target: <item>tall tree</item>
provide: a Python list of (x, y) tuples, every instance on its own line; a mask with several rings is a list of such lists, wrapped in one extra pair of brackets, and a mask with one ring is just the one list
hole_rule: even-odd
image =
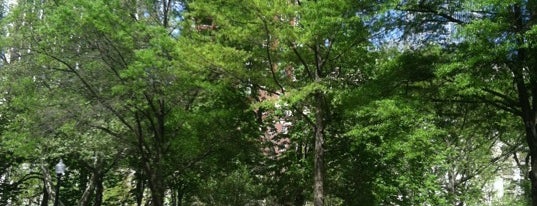
[(326, 166), (325, 145), (327, 136), (334, 138), (339, 134), (327, 134), (327, 128), (335, 123), (332, 119), (334, 96), (340, 89), (357, 85), (362, 81), (363, 67), (369, 61), (366, 49), (368, 42), (368, 32), (362, 20), (365, 16), (366, 2), (342, 1), (214, 1), (213, 2), (193, 1), (188, 5), (191, 12), (193, 28), (203, 29), (202, 33), (206, 36), (207, 43), (214, 43), (248, 52), (249, 56), (242, 71), (229, 71), (242, 79), (252, 91), (262, 90), (279, 97), (267, 105), (275, 105), (276, 101), (308, 124), (312, 132), (311, 137), (313, 141), (313, 201), (316, 206), (323, 205), (325, 197)]
[[(351, 131), (346, 134), (351, 140), (349, 144), (353, 145), (350, 155), (341, 155), (341, 161), (348, 161), (358, 165), (365, 165), (355, 169), (351, 166), (343, 167), (343, 171), (350, 172), (340, 178), (348, 180), (343, 187), (356, 184), (358, 177), (363, 182), (362, 187), (369, 187), (373, 197), (368, 200), (373, 206), (380, 203), (410, 205), (429, 203), (437, 205), (456, 205), (471, 204), (489, 198), (484, 189), (491, 185), (499, 171), (512, 172), (504, 163), (513, 153), (521, 149), (517, 142), (520, 137), (517, 127), (509, 123), (515, 119), (508, 113), (471, 98), (451, 99), (456, 90), (434, 75), (436, 65), (449, 61), (449, 55), (442, 56), (443, 52), (439, 46), (429, 48), (402, 52), (398, 49), (382, 52), (378, 59), (376, 68), (367, 83), (343, 97), (346, 112), (345, 129)], [(352, 158), (361, 155), (361, 162)], [(346, 192), (358, 194), (359, 190)], [(359, 168), (372, 168), (367, 171)], [(361, 200), (347, 199), (354, 202)], [(420, 185), (412, 185), (418, 181)], [(369, 196), (362, 193), (361, 197)]]
[[(126, 148), (117, 148), (116, 154), (131, 154), (129, 167), (140, 174), (137, 179), (140, 187), (146, 185), (150, 191), (151, 205), (163, 206), (166, 192), (174, 187), (171, 183), (188, 172), (202, 172), (196, 169), (204, 161), (220, 161), (223, 166), (229, 161), (240, 157), (234, 155), (248, 149), (251, 142), (244, 138), (254, 133), (248, 119), (254, 117), (248, 108), (245, 96), (235, 88), (235, 84), (210, 69), (210, 65), (202, 64), (203, 60), (190, 52), (196, 49), (190, 44), (177, 38), (179, 14), (182, 7), (182, 1), (84, 1), (71, 1), (20, 2), (10, 18), (15, 22), (7, 47), (14, 51), (15, 59), (21, 62), (32, 62), (25, 67), (11, 67), (16, 72), (22, 70), (29, 85), (36, 85), (36, 93), (39, 98), (32, 99), (36, 104), (28, 108), (33, 115), (49, 111), (51, 115), (36, 119), (37, 125), (45, 126), (47, 130), (56, 133), (64, 129), (75, 135), (84, 127), (87, 135), (102, 135), (114, 140), (107, 145), (118, 145)], [(113, 163), (104, 164), (99, 161), (87, 164), (94, 172), (87, 178), (101, 180), (105, 166)], [(88, 181), (88, 191), (102, 183), (92, 181)], [(137, 197), (143, 197), (143, 189), (139, 188), (142, 194)], [(225, 64), (230, 68), (234, 64)]]
[[(537, 85), (535, 61), (535, 55), (536, 46), (534, 42), (537, 4), (532, 1), (468, 1), (464, 2), (450, 1), (395, 1), (394, 14), (406, 21), (403, 30), (408, 32), (414, 37), (419, 37), (423, 40), (436, 42), (445, 46), (446, 55), (452, 55), (450, 63), (440, 66), (436, 74), (459, 92), (450, 99), (457, 100), (468, 98), (494, 106), (520, 118), (522, 125), (524, 125), (525, 141), (531, 157), (529, 176), (532, 187), (532, 205), (537, 205), (537, 121)], [(415, 24), (421, 21), (425, 24)]]

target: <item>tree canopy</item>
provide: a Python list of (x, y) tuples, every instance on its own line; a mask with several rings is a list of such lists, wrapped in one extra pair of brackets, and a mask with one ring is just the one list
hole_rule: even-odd
[[(537, 76), (534, 39), (536, 34), (537, 4), (530, 1), (457, 1), (251, 0), (184, 1), (176, 0), (143, 1), (139, 0), (44, 0), (40, 1), (2, 1), (0, 45), (2, 49), (0, 115), (0, 204), (5, 205), (132, 205), (449, 205), (537, 205)], [(66, 174), (55, 174), (54, 165), (61, 160), (68, 166)]]

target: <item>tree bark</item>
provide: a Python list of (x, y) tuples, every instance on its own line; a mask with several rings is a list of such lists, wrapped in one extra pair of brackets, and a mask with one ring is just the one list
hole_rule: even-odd
[[(48, 194), (48, 199), (53, 198), (52, 200), (55, 200), (57, 197), (57, 193), (53, 191), (54, 186), (53, 185), (53, 179), (48, 169), (44, 166), (46, 164), (42, 164), (41, 167), (41, 168), (43, 172), (44, 190), (46, 190)], [(58, 205), (63, 206), (63, 203), (61, 202), (58, 203), (60, 204)]]
[(144, 179), (143, 175), (141, 171), (136, 171), (135, 174), (135, 182), (136, 180), (135, 193), (136, 205), (139, 206), (141, 206), (142, 205), (143, 195), (145, 188)]
[(93, 206), (99, 206), (102, 204), (103, 182), (103, 177), (105, 172), (103, 170), (102, 158), (96, 155), (94, 161), (91, 167), (91, 175), (87, 186), (82, 196), (79, 201), (78, 206), (89, 206), (91, 203), (92, 196), (94, 197)]
[(95, 181), (95, 195), (94, 206), (101, 206), (103, 201), (103, 195), (104, 189), (103, 184), (104, 174), (100, 173), (98, 173), (98, 174)]
[(324, 206), (324, 140), (324, 130), (325, 126), (324, 113), (324, 98), (321, 92), (315, 95), (316, 106), (315, 113), (315, 146), (314, 169), (314, 206)]
[(82, 196), (79, 201), (78, 205), (81, 206), (88, 206), (90, 203), (90, 198), (92, 194), (94, 191), (96, 175), (94, 171), (90, 178), (89, 185), (85, 188), (87, 189), (83, 192)]
[[(526, 140), (529, 149), (530, 157), (530, 170), (528, 176), (530, 180), (531, 184), (531, 188), (532, 206), (537, 206), (537, 126), (536, 122), (537, 114), (535, 108), (537, 105), (533, 105), (530, 103), (530, 95), (524, 82), (521, 70), (514, 73), (516, 86), (517, 86), (519, 102), (521, 106), (521, 112), (522, 120), (525, 126)], [(537, 98), (537, 94), (533, 94), (532, 98)]]
[(529, 172), (529, 177), (531, 184), (531, 188), (532, 206), (537, 206), (537, 146), (536, 142), (537, 138), (537, 131), (535, 125), (535, 123), (530, 123), (533, 121), (530, 121), (526, 123), (526, 136), (530, 150), (531, 161), (530, 162), (531, 166), (531, 170)]
[[(533, 53), (536, 52), (534, 47), (525, 47), (526, 41), (524, 37), (525, 32), (535, 24), (531, 22), (536, 18), (534, 11), (534, 5), (526, 4), (527, 8), (523, 8), (520, 4), (514, 4), (512, 8), (514, 20), (514, 32), (520, 35), (516, 38), (516, 42), (519, 47), (517, 50), (517, 60), (516, 64), (512, 66), (511, 70), (513, 74), (514, 82), (517, 90), (518, 100), (521, 110), (521, 116), (525, 127), (526, 139), (529, 149), (530, 159), (530, 170), (528, 176), (531, 183), (531, 189), (532, 205), (537, 206), (537, 123), (537, 76), (534, 75), (537, 70), (535, 63), (535, 57)], [(525, 21), (523, 16), (526, 9), (531, 14), (530, 21)], [(529, 75), (525, 74), (524, 69), (528, 69), (530, 73)], [(527, 84), (526, 80), (529, 80), (529, 84)]]
[[(529, 148), (530, 158), (530, 170), (528, 176), (530, 180), (531, 184), (531, 188), (532, 206), (537, 206), (537, 138), (536, 117), (535, 113), (530, 111), (529, 101), (522, 101), (525, 100), (530, 100), (528, 99), (524, 99), (520, 98), (520, 102), (526, 104), (522, 104), (522, 108), (523, 114), (522, 118), (525, 124), (526, 140)], [(521, 97), (528, 97), (523, 95)]]
[(148, 163), (145, 163), (146, 167), (146, 171), (145, 171), (149, 176), (148, 185), (151, 192), (151, 206), (163, 206), (164, 204), (164, 198), (165, 188), (163, 179), (162, 175), (159, 170), (157, 169), (161, 167), (156, 166), (152, 166)]
[(47, 189), (47, 184), (45, 179), (43, 179), (43, 195), (41, 203), (41, 206), (48, 206), (49, 198), (49, 193)]
[(172, 206), (181, 206), (182, 204), (183, 194), (183, 190), (181, 185), (179, 185), (172, 189)]

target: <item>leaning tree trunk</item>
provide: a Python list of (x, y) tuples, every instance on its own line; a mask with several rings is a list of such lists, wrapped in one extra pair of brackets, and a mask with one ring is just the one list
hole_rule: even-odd
[(43, 179), (43, 192), (42, 190), (43, 195), (41, 203), (41, 206), (48, 206), (49, 198), (49, 194), (47, 188), (47, 184), (45, 179)]
[(89, 206), (90, 204), (90, 198), (93, 192), (94, 192), (95, 184), (96, 172), (97, 168), (93, 169), (93, 172), (89, 181), (89, 185), (87, 186), (80, 199), (78, 203), (79, 206)]

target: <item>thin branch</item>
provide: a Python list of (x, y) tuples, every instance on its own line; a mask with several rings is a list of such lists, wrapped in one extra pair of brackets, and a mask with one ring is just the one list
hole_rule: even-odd
[[(537, 69), (535, 65), (529, 65), (531, 73), (529, 76), (530, 86), (529, 84), (531, 91), (532, 99), (530, 107), (531, 107), (531, 113), (535, 119), (536, 118), (537, 118), (537, 73)], [(537, 121), (537, 119), (536, 119), (533, 121)]]
[(105, 127), (98, 125), (94, 125), (90, 124), (89, 127), (92, 127), (100, 130), (116, 138), (121, 139), (122, 139), (122, 136), (118, 133), (117, 133), (106, 127)]
[(183, 170), (187, 169), (191, 167), (197, 163), (200, 162), (206, 158), (211, 154), (212, 154), (213, 150), (211, 149), (209, 149), (202, 154), (188, 162), (189, 163), (183, 164), (186, 165), (182, 167)]
[(272, 77), (274, 81), (281, 90), (283, 94), (285, 91), (283, 86), (278, 80), (276, 74), (274, 70), (274, 64), (271, 52), (270, 53), (271, 41), (270, 30), (268, 26), (268, 23), (263, 16), (258, 15), (258, 16), (261, 20), (263, 24), (263, 26), (265, 33), (267, 41), (266, 52), (271, 73)]
[(121, 122), (130, 129), (130, 130), (135, 131), (134, 129), (122, 115), (110, 105), (103, 100), (93, 88), (89, 82), (88, 83), (77, 70), (76, 68), (75, 68), (67, 62), (60, 58), (46, 52), (42, 51), (36, 50), (36, 52), (44, 55), (49, 57), (67, 67), (81, 82), (84, 86), (90, 93), (93, 97), (97, 99), (104, 107), (115, 115), (120, 121)]
[(320, 50), (320, 46), (317, 44), (315, 44), (313, 48), (314, 54), (314, 58), (316, 66), (316, 70), (315, 81), (320, 81), (323, 76), (324, 78), (324, 75), (322, 69), (323, 69), (325, 60), (323, 58)]
[(294, 53), (298, 58), (301, 63), (304, 67), (309, 77), (313, 80), (314, 80), (314, 76), (311, 71), (307, 63), (300, 53), (298, 51), (295, 44), (293, 43), (291, 46), (292, 49)]
[(314, 127), (315, 127), (315, 123), (314, 122), (310, 117), (305, 114), (303, 109), (300, 109), (293, 105), (294, 106), (291, 106), (294, 110), (300, 114), (300, 116), (301, 116), (305, 119), (307, 123)]
[(456, 18), (448, 14), (428, 8), (424, 8), (422, 7), (420, 8), (410, 8), (398, 9), (396, 10), (410, 12), (427, 13), (442, 17), (449, 21), (450, 22), (456, 23), (462, 25), (468, 23), (464, 21)]
[(506, 95), (488, 88), (483, 88), (482, 90), (492, 95), (500, 98), (507, 104), (514, 105), (518, 105), (518, 102), (517, 102), (512, 98)]
[(349, 50), (350, 51), (356, 46), (360, 43), (362, 42), (360, 41), (354, 41), (353, 43), (348, 46), (348, 47), (344, 49), (338, 54), (333, 57), (334, 58), (328, 59), (331, 61), (335, 61), (342, 57), (344, 54), (348, 54)]
[(147, 157), (149, 156), (150, 152), (149, 146), (147, 144), (144, 138), (143, 129), (142, 130), (143, 126), (142, 123), (140, 119), (139, 112), (135, 111), (134, 112), (135, 120), (137, 128), (137, 130), (135, 130), (135, 132), (137, 139), (137, 143), (138, 151), (141, 152), (141, 156), (144, 162), (149, 162), (149, 160)]
[(268, 92), (269, 94), (276, 95), (281, 95), (283, 94), (277, 91), (272, 90), (257, 84), (253, 83), (252, 82), (252, 86), (259, 89), (260, 90)]
[(483, 102), (491, 105), (500, 109), (511, 113), (519, 116), (523, 114), (522, 111), (521, 111), (515, 107), (514, 106), (502, 101), (497, 101), (489, 100), (485, 98), (480, 98), (484, 101)]
[[(108, 44), (115, 52), (119, 57), (120, 61), (123, 65), (124, 67), (128, 67), (128, 63), (127, 63), (126, 59), (117, 46), (115, 46), (114, 42), (109, 39), (106, 35), (102, 35), (106, 42), (108, 42)], [(122, 79), (116, 70), (112, 68), (113, 69), (116, 76), (122, 80)]]
[[(495, 165), (498, 161), (503, 160), (507, 158), (512, 154), (515, 153), (518, 148), (519, 147), (511, 147), (508, 151), (503, 153), (499, 156), (491, 159), (489, 162), (489, 164), (483, 165), (474, 170), (473, 173), (466, 176), (460, 179), (455, 185), (456, 187), (461, 184), (477, 176), (482, 173), (485, 169), (491, 167), (489, 166)], [(500, 168), (496, 168), (497, 171)]]
[(522, 113), (520, 110), (515, 107), (517, 105), (511, 105), (505, 102), (501, 101), (493, 101), (481, 96), (476, 96), (471, 99), (445, 99), (431, 98), (430, 100), (433, 102), (442, 103), (449, 102), (467, 104), (488, 104), (498, 108), (516, 115), (521, 115)]

